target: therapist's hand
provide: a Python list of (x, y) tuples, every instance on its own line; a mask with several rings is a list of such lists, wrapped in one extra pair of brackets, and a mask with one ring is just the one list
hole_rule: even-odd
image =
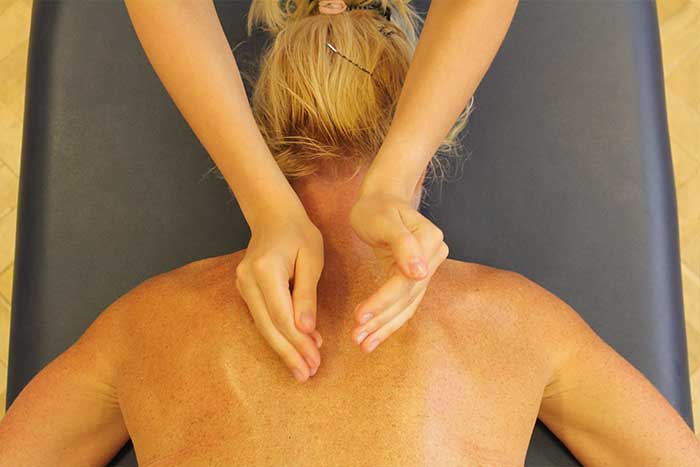
[(271, 347), (283, 360), (298, 381), (305, 381), (316, 373), (321, 361), (319, 349), (322, 342), (321, 336), (315, 328), (316, 316), (316, 292), (324, 261), (323, 239), (319, 230), (309, 219), (305, 211), (285, 209), (276, 211), (267, 211), (265, 217), (257, 219), (255, 225), (251, 225), (251, 238), (243, 259), (236, 268), (236, 286), (246, 303), (259, 331)]
[(404, 324), (413, 316), (427, 289), (430, 280), (437, 269), (447, 257), (449, 252), (441, 230), (416, 210), (412, 201), (381, 191), (374, 191), (360, 196), (350, 212), (350, 221), (353, 229), (360, 238), (372, 247), (378, 260), (384, 265), (387, 281), (382, 287), (355, 308), (355, 318), (359, 325), (352, 332), (351, 337), (365, 352), (370, 352)]

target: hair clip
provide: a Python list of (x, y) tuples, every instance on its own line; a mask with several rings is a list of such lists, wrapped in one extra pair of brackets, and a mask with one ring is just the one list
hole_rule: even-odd
[(395, 34), (396, 31), (390, 30), (385, 27), (385, 25), (381, 25), (379, 29), (380, 32), (384, 35), (388, 37), (389, 36), (392, 34)]
[[(381, 6), (380, 2), (376, 0), (370, 4), (362, 6), (357, 5), (349, 6), (342, 0), (321, 0), (319, 3), (319, 12), (323, 14), (338, 14), (346, 10), (359, 9), (375, 9), (379, 10)], [(329, 42), (327, 42), (327, 46), (335, 53), (368, 74), (373, 77), (372, 72), (356, 63), (348, 57), (341, 53)], [(385, 25), (381, 25), (378, 30), (387, 37), (396, 32), (388, 29)], [(383, 15), (388, 20), (390, 20), (390, 8), (387, 7), (384, 11)]]
[(347, 57), (341, 53), (337, 51), (337, 50), (333, 45), (328, 42), (327, 41), (327, 46), (335, 53), (339, 55), (343, 58), (359, 68), (363, 71), (367, 73), (371, 76), (372, 72), (364, 68)]
[[(352, 5), (347, 7), (347, 10), (360, 9), (371, 9), (382, 10), (380, 1), (376, 0), (370, 4), (362, 6), (358, 5)], [(389, 22), (391, 19), (391, 10), (388, 6), (380, 12)]]

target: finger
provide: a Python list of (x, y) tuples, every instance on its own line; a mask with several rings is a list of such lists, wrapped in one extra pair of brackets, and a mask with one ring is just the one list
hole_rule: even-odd
[(294, 282), (292, 296), (295, 322), (298, 329), (304, 332), (309, 333), (315, 329), (316, 324), (317, 290), (317, 286), (323, 267), (323, 251), (312, 250), (301, 248), (297, 256), (295, 267)]
[(385, 310), (393, 305), (400, 299), (407, 296), (415, 285), (416, 281), (411, 279), (407, 279), (402, 273), (395, 274), (372, 295), (355, 308), (355, 319), (361, 324), (365, 323), (379, 315)]
[(398, 210), (383, 218), (386, 240), (390, 247), (396, 263), (404, 274), (408, 277), (416, 279), (422, 279), (427, 273), (427, 261), (418, 240), (408, 227), (402, 216)]
[(380, 344), (400, 328), (414, 315), (417, 308), (421, 302), (424, 295), (427, 289), (423, 289), (410, 305), (404, 309), (385, 324), (369, 335), (367, 337), (361, 345), (362, 350), (369, 353), (376, 349), (379, 344)]
[[(414, 279), (407, 280), (403, 273), (394, 275), (372, 295), (355, 309), (355, 319), (361, 324), (365, 323), (393, 305), (402, 298), (407, 298), (409, 294), (413, 291), (416, 283)], [(442, 241), (436, 246), (429, 256), (428, 278), (432, 276), (437, 268), (444, 260), (442, 249), (448, 246)]]
[[(425, 289), (420, 282), (411, 281), (412, 285), (416, 290), (412, 293), (401, 296), (401, 298), (370, 320), (356, 328), (351, 332), (351, 336), (354, 342), (358, 344), (362, 344), (368, 336), (386, 324), (403, 311), (411, 306), (420, 294), (421, 289)], [(401, 280), (410, 281), (400, 276)]]
[(319, 348), (320, 349), (323, 343), (323, 341), (322, 337), (318, 331), (314, 329), (311, 333), (311, 335), (315, 342), (318, 349)]
[[(366, 300), (355, 307), (355, 320), (361, 324), (365, 323), (379, 314), (384, 310), (388, 308), (398, 301), (401, 297), (405, 297), (415, 289), (416, 285), (416, 281), (412, 280), (407, 280), (403, 274), (394, 274), (391, 278)], [(443, 263), (449, 254), (449, 249), (446, 243), (441, 241), (435, 250), (429, 257), (428, 278), (433, 276), (438, 267)]]
[[(410, 230), (417, 241), (424, 258), (430, 263), (430, 257), (437, 251), (444, 239), (444, 235), (441, 229), (440, 229), (418, 211), (413, 209), (401, 209), (399, 213), (406, 226)], [(422, 275), (413, 274), (406, 276), (420, 279), (424, 278), (431, 273), (428, 271)], [(399, 263), (397, 257), (397, 264)]]
[(265, 270), (259, 269), (254, 272), (259, 288), (264, 298), (270, 318), (279, 331), (302, 355), (307, 361), (309, 368), (314, 369), (320, 365), (320, 354), (316, 345), (310, 336), (299, 331), (294, 324), (293, 309), (291, 295), (289, 289), (289, 275), (285, 268), (268, 266)]
[(430, 269), (430, 276), (423, 280), (417, 282), (407, 279), (400, 274), (396, 275), (389, 280), (403, 281), (410, 286), (405, 294), (393, 298), (393, 303), (390, 304), (376, 316), (353, 330), (351, 336), (356, 343), (362, 343), (371, 334), (389, 322), (405, 309), (414, 305), (416, 300), (420, 301), (427, 288), (429, 282), (439, 266), (448, 256), (449, 250), (445, 243), (441, 242), (438, 254), (431, 258)]
[(310, 375), (310, 370), (304, 358), (275, 327), (268, 314), (264, 299), (262, 293), (253, 280), (237, 279), (240, 294), (246, 303), (253, 318), (256, 327), (265, 340), (282, 359), (286, 365), (293, 373), (296, 379), (301, 382), (307, 380)]
[(407, 218), (407, 222), (412, 223), (413, 234), (417, 238), (422, 250), (428, 259), (430, 265), (430, 258), (438, 254), (444, 239), (444, 235), (443, 231), (417, 211), (407, 211), (402, 214), (403, 218)]

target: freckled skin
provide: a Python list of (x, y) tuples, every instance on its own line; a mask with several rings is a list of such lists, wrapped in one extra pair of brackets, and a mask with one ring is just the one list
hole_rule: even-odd
[(140, 466), (447, 466), (522, 466), (534, 423), (539, 417), (584, 465), (696, 467), (700, 464), (700, 443), (676, 411), (639, 371), (598, 337), (568, 304), (520, 274), (448, 259), (436, 271), (414, 316), (368, 355), (352, 339), (355, 306), (374, 294), (387, 280), (373, 250), (355, 234), (349, 223), (351, 206), (358, 196), (360, 178), (346, 183), (309, 176), (294, 185), (310, 218), (323, 234), (323, 270), (317, 288), (317, 329), (323, 337), (319, 373), (299, 384), (259, 332), (235, 284), (236, 268), (246, 251), (197, 261), (144, 281), (108, 307), (75, 343), (30, 380), (0, 422), (0, 465), (104, 465), (131, 436)]
[(231, 282), (241, 251), (230, 255), (204, 260), (156, 278), (141, 297), (138, 307), (128, 311), (129, 358), (124, 359), (117, 388), (124, 418), (142, 465), (198, 465), (211, 457), (217, 465), (284, 465), (290, 458), (302, 465), (451, 465), (522, 464), (549, 371), (548, 358), (535, 336), (511, 340), (512, 332), (529, 335), (527, 319), (489, 297), (498, 283), (508, 280), (505, 274), (488, 267), (448, 260), (436, 274), (415, 317), (371, 354), (364, 354), (350, 339), (353, 305), (377, 284), (373, 277), (355, 277), (356, 286), (346, 294), (342, 285), (327, 280), (319, 292), (318, 331), (325, 337), (319, 372), (306, 383), (297, 383), (259, 334)]
[(415, 316), (370, 354), (363, 353), (351, 339), (354, 305), (372, 293), (384, 280), (368, 259), (348, 248), (347, 239), (338, 237), (334, 247), (341, 255), (329, 254), (318, 288), (318, 329), (324, 337), (319, 372), (303, 385), (294, 380), (286, 367), (262, 338), (232, 281), (243, 252), (198, 261), (145, 281), (108, 307), (72, 346), (46, 366), (21, 392), (0, 422), (0, 465), (105, 465), (131, 435), (141, 466), (516, 466), (522, 465), (535, 420), (539, 417), (584, 465), (695, 467), (700, 464), (700, 443), (679, 415), (643, 375), (600, 339), (567, 303), (520, 275), (476, 264), (447, 260), (436, 272)]

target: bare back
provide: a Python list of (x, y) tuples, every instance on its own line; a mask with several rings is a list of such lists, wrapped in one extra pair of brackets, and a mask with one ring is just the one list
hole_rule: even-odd
[(126, 326), (125, 358), (119, 371), (117, 390), (123, 418), (143, 466), (176, 465), (442, 465), (522, 465), (544, 389), (551, 372), (551, 335), (513, 304), (517, 287), (509, 273), (484, 266), (449, 260), (437, 271), (416, 315), (372, 354), (363, 354), (350, 339), (352, 307), (373, 291), (370, 278), (357, 277), (352, 280), (367, 285), (366, 292), (352, 297), (319, 289), (318, 329), (324, 338), (320, 371), (305, 384), (297, 383), (261, 336), (233, 284), (235, 267), (243, 254), (239, 253), (200, 261), (147, 281), (145, 289), (134, 297)]
[(304, 384), (297, 383), (258, 331), (232, 281), (243, 251), (199, 261), (144, 281), (105, 309), (74, 344), (39, 372), (20, 393), (0, 423), (0, 465), (105, 465), (131, 436), (142, 466), (319, 466), (420, 466), (522, 466), (534, 423), (538, 417), (584, 465), (611, 465), (688, 467), (700, 465), (700, 444), (686, 423), (651, 382), (604, 341), (564, 301), (519, 274), (478, 265), (447, 260), (434, 275), (417, 313), (369, 355), (350, 341), (354, 305), (375, 291), (381, 281), (362, 260), (350, 267), (326, 268), (319, 284), (317, 327), (325, 339), (319, 372)]

